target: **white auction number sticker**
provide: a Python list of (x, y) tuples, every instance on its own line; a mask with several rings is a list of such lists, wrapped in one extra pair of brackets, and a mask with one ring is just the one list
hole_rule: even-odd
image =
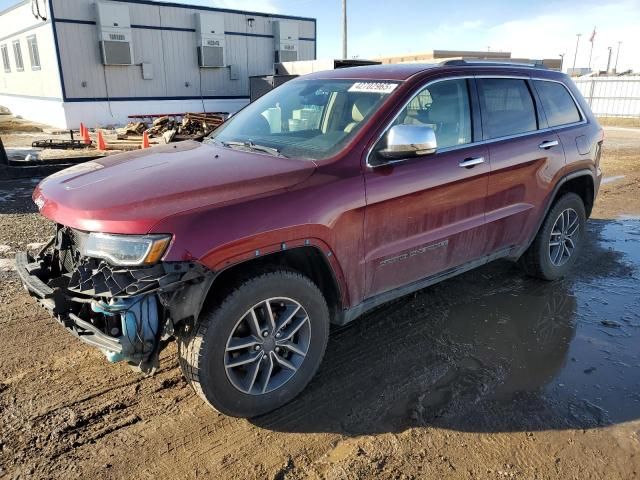
[(389, 94), (397, 87), (398, 83), (384, 82), (356, 82), (349, 88), (348, 92), (363, 92), (376, 93)]

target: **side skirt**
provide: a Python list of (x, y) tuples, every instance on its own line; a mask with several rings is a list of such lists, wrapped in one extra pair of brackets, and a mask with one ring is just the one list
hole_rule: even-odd
[(506, 247), (491, 254), (439, 273), (391, 290), (376, 295), (368, 298), (358, 305), (342, 311), (337, 314), (332, 323), (341, 326), (351, 322), (365, 313), (381, 305), (390, 301), (417, 291), (440, 282), (471, 270), (498, 259), (512, 257), (513, 253), (515, 247)]

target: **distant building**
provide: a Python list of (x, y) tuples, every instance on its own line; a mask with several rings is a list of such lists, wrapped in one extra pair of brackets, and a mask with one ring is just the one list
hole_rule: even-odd
[(594, 73), (590, 68), (586, 67), (578, 67), (574, 68), (569, 68), (567, 69), (567, 73), (568, 75), (573, 77), (577, 77)]
[(508, 52), (472, 51), (442, 50), (432, 50), (418, 53), (411, 53), (400, 55), (385, 56), (374, 58), (382, 63), (421, 63), (423, 62), (430, 63), (435, 60), (440, 61), (448, 59), (475, 59), (500, 60), (510, 59), (512, 53)]
[(64, 128), (76, 128), (81, 121), (91, 126), (125, 123), (129, 114), (179, 113), (189, 111), (236, 111), (249, 101), (249, 76), (274, 74), (274, 63), (295, 60), (313, 60), (316, 56), (316, 19), (142, 0), (39, 0), (33, 4), (41, 9), (39, 17), (33, 14), (31, 0), (27, 0), (0, 12), (0, 52), (3, 64), (0, 70), (0, 104), (23, 117)]
[(561, 59), (536, 59), (512, 58), (510, 52), (474, 51), (448, 50), (432, 50), (426, 52), (387, 56), (374, 58), (382, 63), (431, 63), (457, 59), (471, 59), (503, 62), (530, 63), (543, 66), (555, 70), (561, 70)]

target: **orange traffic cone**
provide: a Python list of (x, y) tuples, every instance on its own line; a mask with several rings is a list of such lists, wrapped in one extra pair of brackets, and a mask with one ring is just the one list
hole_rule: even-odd
[(97, 137), (97, 149), (101, 151), (107, 150), (107, 146), (102, 132), (101, 130), (98, 130)]
[(83, 123), (81, 121), (79, 131), (80, 138), (84, 138), (84, 132), (85, 128)]
[(81, 124), (81, 128), (82, 130), (81, 134), (83, 141), (86, 145), (90, 145), (91, 144), (91, 140), (89, 134), (88, 128), (84, 127), (85, 126)]
[(144, 131), (143, 136), (141, 148), (143, 149), (148, 148), (150, 148), (150, 144), (148, 135), (147, 131)]

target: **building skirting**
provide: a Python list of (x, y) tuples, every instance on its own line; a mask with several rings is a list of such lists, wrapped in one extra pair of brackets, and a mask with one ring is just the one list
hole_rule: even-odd
[(29, 120), (60, 128), (67, 128), (66, 123), (66, 117), (62, 99), (60, 98), (38, 97), (4, 94), (0, 93), (0, 105), (8, 108), (14, 114)]
[(117, 125), (123, 125), (129, 122), (129, 115), (156, 114), (172, 114), (190, 112), (224, 112), (233, 113), (245, 106), (250, 100), (244, 97), (230, 98), (164, 99), (160, 98), (148, 100), (138, 99), (111, 101), (98, 100), (94, 101), (69, 101), (65, 102), (61, 99), (7, 95), (0, 94), (0, 105), (9, 108), (14, 115), (19, 115), (26, 119), (46, 124), (58, 128), (65, 129), (78, 128), (81, 122), (89, 127), (103, 127)]

